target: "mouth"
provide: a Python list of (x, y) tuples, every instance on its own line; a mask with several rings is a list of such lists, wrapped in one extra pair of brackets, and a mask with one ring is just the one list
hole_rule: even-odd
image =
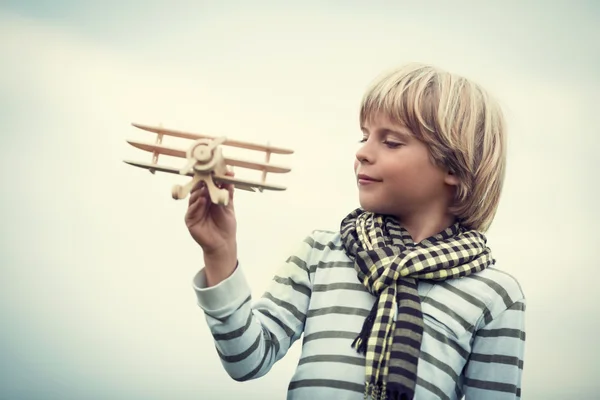
[(360, 184), (364, 184), (380, 182), (382, 181), (364, 174), (359, 174), (358, 176), (357, 174), (358, 183)]

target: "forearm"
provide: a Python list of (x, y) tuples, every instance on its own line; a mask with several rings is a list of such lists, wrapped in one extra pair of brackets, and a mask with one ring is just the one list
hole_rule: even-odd
[[(297, 292), (290, 286), (273, 281), (266, 293), (253, 305), (251, 301), (251, 292), (242, 270), (238, 267), (231, 276), (212, 287), (206, 287), (205, 276), (201, 270), (194, 281), (199, 304), (204, 311), (206, 320), (215, 341), (215, 346), (225, 369), (231, 377), (237, 380), (245, 380), (257, 378), (267, 373), (275, 363), (285, 355), (292, 343), (300, 337), (303, 330), (306, 309), (309, 299), (306, 294)], [(308, 275), (293, 262), (289, 262), (279, 272), (302, 285), (308, 285)], [(302, 315), (291, 313), (289, 309), (301, 310)]]
[(206, 287), (212, 287), (217, 285), (232, 275), (238, 265), (237, 258), (237, 252), (236, 245), (234, 244), (223, 250), (204, 253), (204, 263), (205, 267), (204, 270)]
[(211, 276), (213, 286), (209, 286), (207, 272), (213, 271), (209, 268), (226, 265), (217, 263), (226, 262), (232, 265), (234, 261), (214, 258), (206, 260), (212, 262), (194, 277), (194, 286), (199, 306), (203, 309), (219, 355), (228, 374), (236, 380), (246, 380), (259, 377), (267, 373), (275, 362), (282, 358), (291, 346), (302, 334), (312, 290), (308, 261), (314, 245), (313, 238), (307, 238), (293, 255), (277, 269), (276, 275), (263, 296), (255, 304), (251, 304), (251, 290), (240, 266), (236, 264), (228, 275)]
[(212, 333), (217, 351), (223, 366), (230, 376), (237, 381), (243, 381), (257, 378), (266, 374), (278, 359), (277, 354), (283, 349), (275, 333), (264, 327), (257, 315), (252, 311), (249, 299), (233, 313), (227, 317), (217, 320), (206, 313), (206, 318)]
[(234, 380), (248, 380), (259, 376), (258, 372), (264, 373), (271, 367), (275, 359), (275, 354), (279, 347), (276, 341), (269, 339), (271, 335), (265, 334), (261, 323), (252, 311), (250, 291), (246, 284), (242, 271), (235, 269), (233, 274), (229, 277), (211, 287), (206, 287), (206, 276), (202, 271), (194, 278), (194, 284), (198, 297), (199, 304), (204, 311), (207, 323), (215, 342), (215, 346), (226, 371)]

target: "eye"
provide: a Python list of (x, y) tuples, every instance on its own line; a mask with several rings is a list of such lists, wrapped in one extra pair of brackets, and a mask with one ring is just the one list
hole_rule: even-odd
[(363, 138), (357, 143), (365, 143), (367, 140), (367, 138)]
[(384, 141), (384, 144), (390, 148), (394, 149), (397, 148), (398, 148), (404, 144), (397, 142), (389, 141), (385, 140), (387, 141)]

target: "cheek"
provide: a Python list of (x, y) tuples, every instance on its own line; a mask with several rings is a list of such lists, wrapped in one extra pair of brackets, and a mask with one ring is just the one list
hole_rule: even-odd
[(440, 173), (430, 164), (426, 158), (424, 159), (418, 154), (410, 154), (403, 158), (402, 162), (393, 162), (385, 166), (386, 175), (385, 178), (391, 184), (390, 189), (394, 192), (402, 193), (404, 196), (408, 195), (407, 190), (412, 194), (418, 197), (431, 192), (433, 186), (435, 186), (440, 179)]

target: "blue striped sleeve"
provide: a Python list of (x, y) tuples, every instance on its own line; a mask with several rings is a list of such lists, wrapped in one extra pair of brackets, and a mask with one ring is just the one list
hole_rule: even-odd
[(525, 299), (521, 298), (508, 307), (487, 324), (478, 330), (475, 335), (471, 354), (465, 370), (465, 376), (463, 388), (466, 400), (484, 399), (512, 400), (521, 398), (521, 389), (525, 344), (525, 313), (526, 303)]
[(194, 278), (194, 288), (199, 306), (204, 312), (207, 323), (215, 342), (215, 346), (226, 372), (236, 381), (245, 381), (261, 377), (271, 369), (275, 362), (281, 359), (296, 340), (302, 335), (311, 293), (311, 283), (307, 261), (312, 250), (313, 241), (307, 238), (300, 246), (279, 268), (264, 294), (254, 302), (241, 264), (227, 279), (212, 287), (207, 288), (203, 269)]

